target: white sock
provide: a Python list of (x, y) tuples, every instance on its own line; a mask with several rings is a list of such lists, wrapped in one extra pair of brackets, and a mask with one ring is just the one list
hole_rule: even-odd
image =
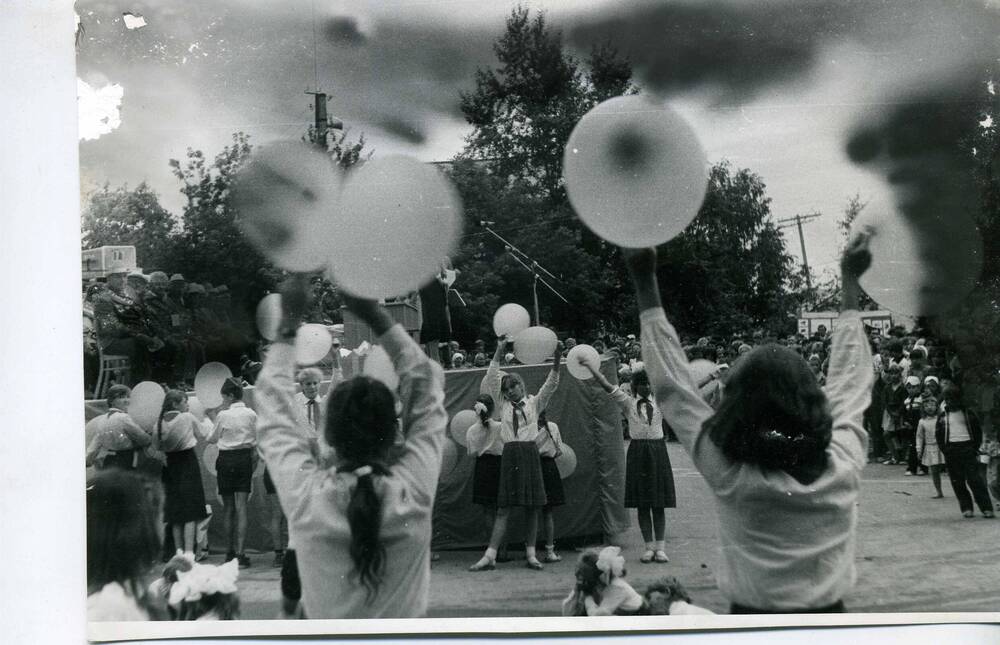
[(536, 546), (526, 546), (526, 558), (529, 560), (537, 559), (536, 554)]
[(495, 561), (497, 556), (497, 550), (492, 548), (493, 547), (488, 547), (485, 552), (484, 557), (491, 561)]
[(654, 542), (645, 542), (645, 547), (647, 551), (654, 551), (656, 547), (655, 546)]
[(548, 552), (554, 552), (555, 550), (554, 542), (553, 544), (546, 544), (545, 547)]
[(655, 544), (655, 550), (665, 552), (665, 540), (657, 540)]

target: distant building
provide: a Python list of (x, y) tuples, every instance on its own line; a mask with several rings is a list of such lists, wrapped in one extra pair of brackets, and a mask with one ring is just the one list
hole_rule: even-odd
[[(820, 325), (824, 325), (829, 332), (836, 328), (839, 313), (834, 311), (826, 311), (822, 312), (800, 312), (798, 320), (798, 333), (808, 337), (817, 331)], [(887, 335), (892, 326), (892, 316), (889, 310), (876, 310), (874, 311), (864, 311), (860, 312), (863, 324), (879, 331), (880, 335)]]
[(111, 272), (128, 272), (142, 270), (137, 266), (136, 251), (135, 246), (104, 246), (82, 251), (82, 276), (84, 280), (97, 279), (105, 279)]

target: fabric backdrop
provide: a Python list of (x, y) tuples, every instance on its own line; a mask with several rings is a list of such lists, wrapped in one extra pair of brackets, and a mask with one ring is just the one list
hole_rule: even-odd
[[(623, 507), (624, 489), (624, 448), (619, 410), (594, 380), (580, 381), (569, 375), (563, 365), (560, 385), (549, 404), (548, 419), (559, 426), (564, 443), (570, 446), (577, 456), (577, 469), (563, 481), (566, 492), (566, 505), (555, 508), (554, 515), (557, 539), (578, 538), (603, 534), (614, 535), (629, 528), (628, 514)], [(480, 547), (488, 541), (487, 520), (481, 508), (472, 504), (472, 476), (474, 459), (449, 433), (444, 447), (442, 468), (434, 513), (432, 546), (435, 550)], [(255, 473), (248, 509), (247, 550), (266, 551), (273, 549), (267, 521), (277, 503), (276, 498), (264, 493), (262, 459)], [(212, 507), (213, 519), (209, 527), (209, 542), (214, 551), (225, 550), (221, 509), (214, 473), (215, 447), (200, 441), (196, 449), (201, 464), (206, 500)], [(450, 418), (458, 412), (473, 407), (486, 369), (446, 371), (446, 408)], [(549, 373), (549, 365), (503, 367), (503, 370), (521, 374), (530, 393), (536, 392)], [(522, 512), (514, 511), (507, 536), (510, 542), (523, 542)], [(87, 422), (108, 410), (103, 400), (84, 401)], [(612, 359), (602, 362), (601, 370), (613, 383), (616, 379), (616, 362)], [(156, 462), (146, 461), (139, 467), (155, 475), (159, 473)], [(244, 402), (254, 408), (254, 387), (245, 389)], [(87, 424), (85, 442), (89, 443), (95, 424)], [(345, 377), (351, 377), (351, 367), (345, 364)], [(330, 383), (323, 383), (320, 390), (325, 394)]]

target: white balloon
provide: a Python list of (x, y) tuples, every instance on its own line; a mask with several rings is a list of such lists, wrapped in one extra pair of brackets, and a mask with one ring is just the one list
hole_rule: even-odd
[(582, 380), (587, 380), (593, 378), (592, 374), (585, 366), (589, 364), (596, 369), (600, 369), (600, 356), (596, 349), (589, 345), (585, 344), (578, 344), (569, 350), (566, 357), (566, 364), (568, 372), (577, 379)]
[(970, 217), (963, 213), (950, 213), (936, 221), (925, 221), (921, 227), (913, 226), (900, 215), (865, 211), (852, 224), (852, 232), (868, 229), (872, 234), (869, 245), (872, 256), (871, 265), (858, 281), (865, 292), (883, 308), (904, 316), (930, 316), (946, 312), (959, 303), (974, 287), (982, 266), (982, 246), (981, 239)]
[(219, 362), (210, 362), (202, 366), (196, 374), (194, 384), (196, 396), (203, 406), (207, 408), (214, 408), (220, 406), (223, 402), (221, 391), (223, 383), (233, 375), (228, 366)]
[(385, 384), (391, 391), (395, 392), (399, 383), (399, 379), (394, 367), (391, 359), (385, 350), (380, 345), (373, 345), (365, 358), (362, 373)]
[(333, 219), (336, 233), (328, 242), (329, 270), (340, 287), (357, 296), (376, 299), (401, 295), (417, 290), (436, 276), (444, 258), (452, 253), (461, 231), (461, 206), (456, 192), (448, 180), (437, 168), (404, 156), (384, 156), (367, 162), (348, 176), (342, 195), (341, 207)]
[(472, 410), (461, 410), (452, 418), (449, 424), (449, 432), (454, 441), (464, 447), (468, 448), (467, 436), (469, 429), (474, 425), (481, 422), (476, 412)]
[(271, 293), (262, 298), (257, 307), (256, 312), (256, 319), (258, 331), (262, 337), (270, 341), (276, 341), (282, 317), (282, 306), (281, 295), (277, 293)]
[(511, 339), (517, 334), (530, 326), (530, 316), (527, 310), (521, 305), (514, 303), (508, 303), (499, 307), (495, 313), (493, 319), (493, 327), (497, 337), (506, 336)]
[(331, 231), (330, 219), (339, 208), (339, 195), (342, 173), (329, 158), (313, 146), (300, 141), (286, 141), (269, 144), (254, 152), (249, 162), (237, 173), (232, 190), (232, 202), (238, 214), (237, 223), (244, 234), (256, 248), (281, 268), (301, 272), (318, 270), (325, 264), (327, 252), (326, 243)]
[(565, 148), (563, 174), (569, 199), (580, 218), (595, 234), (616, 245), (629, 248), (641, 248), (659, 245), (681, 233), (697, 214), (704, 199), (708, 177), (708, 167), (706, 155), (693, 129), (679, 114), (664, 105), (654, 103), (645, 97), (633, 95), (613, 98), (598, 105), (581, 118), (572, 132)]
[(139, 426), (148, 432), (152, 432), (157, 423), (165, 396), (165, 392), (162, 386), (155, 382), (145, 381), (138, 384), (132, 389), (129, 406), (127, 412)]
[(555, 459), (556, 465), (562, 479), (565, 479), (571, 476), (577, 467), (577, 457), (575, 452), (567, 443), (562, 443), (561, 454)]
[(537, 326), (527, 328), (516, 335), (514, 342), (514, 350), (516, 358), (524, 365), (544, 363), (546, 358), (552, 357), (559, 340), (554, 332), (546, 327)]
[(188, 402), (189, 412), (197, 418), (200, 421), (204, 420), (206, 416), (206, 412), (204, 406), (196, 396), (188, 396)]
[(314, 364), (326, 357), (332, 346), (332, 338), (326, 327), (321, 324), (305, 324), (297, 329), (295, 343), (296, 363), (305, 366)]

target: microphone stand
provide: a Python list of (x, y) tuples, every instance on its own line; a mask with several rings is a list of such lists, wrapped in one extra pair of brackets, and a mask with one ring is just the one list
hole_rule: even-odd
[(572, 304), (538, 273), (542, 272), (553, 280), (560, 281), (557, 277), (525, 253), (521, 251), (489, 227), (484, 225), (484, 229), (503, 243), (508, 254), (519, 264), (532, 275), (532, 280), (534, 324), (538, 326), (540, 322), (537, 285), (540, 281), (546, 288), (566, 304)]

